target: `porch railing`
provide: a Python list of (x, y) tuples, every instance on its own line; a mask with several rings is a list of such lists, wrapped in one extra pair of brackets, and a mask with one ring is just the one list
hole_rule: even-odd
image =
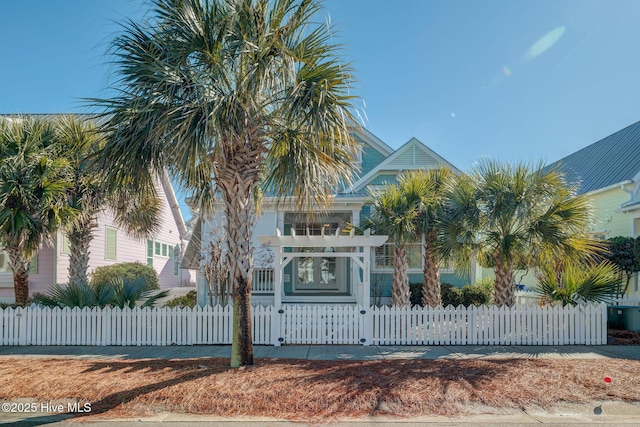
[(255, 268), (253, 274), (253, 286), (252, 284), (253, 293), (258, 294), (273, 294), (274, 290), (274, 268)]

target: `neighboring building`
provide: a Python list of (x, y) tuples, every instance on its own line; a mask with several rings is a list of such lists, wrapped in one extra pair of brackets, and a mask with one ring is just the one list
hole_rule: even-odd
[[(180, 265), (188, 237), (187, 232), (174, 191), (168, 178), (159, 180), (157, 187), (159, 195), (163, 202), (160, 231), (150, 240), (138, 240), (128, 236), (123, 230), (118, 229), (114, 222), (112, 213), (105, 211), (99, 216), (90, 247), (89, 271), (101, 266), (124, 262), (139, 262), (154, 267), (158, 274), (160, 288), (178, 287), (195, 281), (195, 271), (181, 269)], [(33, 259), (29, 279), (30, 294), (46, 292), (53, 283), (68, 283), (69, 248), (66, 237), (62, 231), (59, 231), (52, 246), (44, 246)], [(7, 252), (0, 252), (0, 302), (14, 303), (13, 276), (10, 267)]]
[[(404, 171), (415, 169), (432, 169), (444, 166), (456, 170), (454, 166), (414, 137), (395, 151), (368, 131), (363, 130), (354, 136), (364, 147), (359, 161), (361, 170), (351, 187), (335, 196), (333, 204), (326, 213), (310, 216), (298, 213), (290, 206), (282, 203), (277, 210), (273, 199), (266, 197), (262, 206), (262, 213), (257, 219), (253, 237), (255, 265), (252, 300), (257, 303), (272, 304), (274, 300), (274, 279), (280, 273), (274, 272), (274, 250), (261, 245), (259, 238), (263, 236), (276, 236), (279, 230), (283, 236), (349, 236), (343, 232), (351, 224), (358, 226), (369, 213), (367, 202), (369, 190), (396, 181), (396, 177)], [(284, 254), (295, 252), (309, 253), (309, 256), (289, 256), (280, 278), (282, 285), (282, 302), (297, 302), (350, 303), (359, 302), (363, 294), (359, 286), (364, 279), (355, 255), (363, 246), (355, 245), (341, 248), (323, 245), (323, 247), (283, 247)], [(390, 301), (394, 253), (392, 244), (388, 242), (373, 250), (368, 278), (371, 285), (371, 301), (385, 303)], [(201, 222), (194, 227), (202, 233), (195, 232), (185, 254), (185, 266), (196, 268), (205, 254), (210, 239), (220, 235), (223, 222), (222, 214)], [(422, 282), (422, 243), (408, 244), (409, 272), (410, 282)], [(450, 269), (442, 269), (441, 281), (460, 285), (470, 283), (470, 278), (457, 275)], [(198, 275), (199, 304), (208, 303), (206, 282)], [(349, 252), (353, 255), (334, 255), (322, 256), (319, 251), (327, 253)], [(366, 246), (368, 239), (354, 239), (350, 242), (359, 242)], [(328, 238), (324, 241), (335, 243), (339, 241)], [(324, 240), (314, 238), (309, 241), (320, 242)], [(344, 239), (346, 246), (351, 240)]]
[[(637, 122), (550, 165), (558, 167), (565, 172), (569, 181), (579, 183), (579, 193), (588, 195), (592, 198), (596, 219), (591, 230), (598, 238), (605, 239), (618, 236), (640, 237), (640, 122)], [(631, 293), (640, 294), (640, 281), (637, 274), (630, 289)]]

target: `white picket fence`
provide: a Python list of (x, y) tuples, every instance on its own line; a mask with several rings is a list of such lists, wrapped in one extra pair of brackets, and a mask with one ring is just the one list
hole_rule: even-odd
[(607, 344), (606, 308), (605, 304), (570, 307), (547, 307), (525, 306), (504, 307), (488, 306), (421, 308), (417, 307), (411, 308), (382, 307), (374, 310), (374, 320), (373, 343), (377, 345), (572, 345), (577, 344), (596, 345)]
[[(606, 304), (571, 307), (553, 307), (515, 306), (511, 308), (484, 307), (432, 308), (362, 307), (350, 305), (285, 305), (278, 311), (272, 306), (256, 306), (252, 308), (254, 344), (357, 344), (365, 342), (367, 334), (371, 334), (367, 344), (388, 345), (521, 345), (606, 344)], [(108, 308), (79, 309), (23, 308), (0, 310), (0, 345), (174, 345), (231, 344), (232, 320), (232, 307), (217, 306), (191, 309), (169, 308), (120, 309)]]
[(616, 298), (610, 305), (621, 306), (640, 306), (640, 297), (636, 295), (624, 295), (626, 296)]

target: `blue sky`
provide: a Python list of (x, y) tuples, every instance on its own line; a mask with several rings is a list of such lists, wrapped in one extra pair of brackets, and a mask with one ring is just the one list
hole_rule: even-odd
[[(360, 100), (367, 128), (395, 149), (414, 136), (464, 171), (482, 156), (506, 160), (555, 161), (640, 119), (640, 1), (632, 0), (447, 0), (326, 0), (324, 10), (339, 31), (339, 41), (345, 45), (344, 56), (354, 64), (358, 83), (354, 89)], [(139, 19), (147, 9), (143, 0), (40, 0), (18, 1), (0, 0), (0, 38), (2, 42), (0, 74), (0, 113), (85, 112), (81, 98), (106, 96), (109, 82), (109, 69), (105, 52), (118, 27), (117, 22), (128, 18)]]

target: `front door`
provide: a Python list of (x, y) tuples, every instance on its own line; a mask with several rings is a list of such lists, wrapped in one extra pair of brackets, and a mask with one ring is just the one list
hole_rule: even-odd
[[(345, 259), (333, 257), (301, 257), (294, 260), (294, 289), (297, 291), (324, 291), (345, 292), (345, 279), (343, 275)], [(301, 248), (299, 252), (315, 252), (326, 251), (331, 248)]]

